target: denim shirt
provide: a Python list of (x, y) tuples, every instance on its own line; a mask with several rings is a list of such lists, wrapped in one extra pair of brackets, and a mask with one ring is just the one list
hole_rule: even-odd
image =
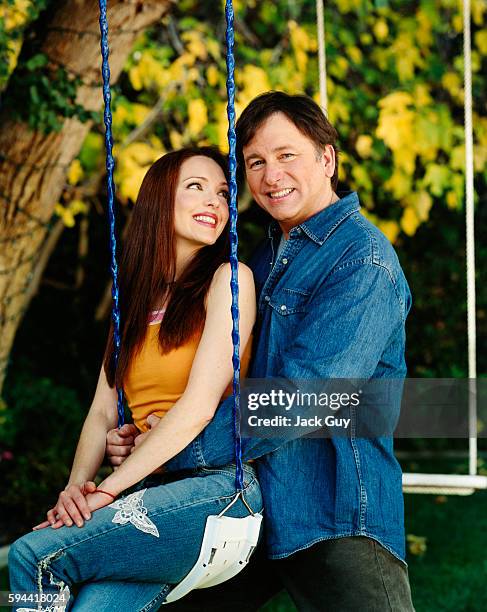
[[(274, 261), (281, 233), (277, 224), (271, 225), (268, 239), (254, 256), (252, 265), (258, 296), (258, 336), (251, 377), (283, 377), (292, 379), (375, 378), (403, 378), (406, 374), (405, 357), (405, 320), (411, 304), (411, 295), (394, 249), (381, 232), (362, 215), (357, 194), (351, 193), (292, 229), (278, 260)], [(392, 438), (357, 438), (351, 436), (322, 439), (300, 438), (285, 442), (274, 439), (242, 439), (243, 459), (255, 458), (264, 501), (268, 556), (275, 559), (282, 558), (322, 540), (359, 535), (374, 538), (402, 561), (405, 557), (405, 542), (401, 469), (394, 455)], [(167, 465), (170, 470), (222, 465), (232, 462), (234, 455), (232, 397), (221, 404), (212, 421), (194, 441)]]

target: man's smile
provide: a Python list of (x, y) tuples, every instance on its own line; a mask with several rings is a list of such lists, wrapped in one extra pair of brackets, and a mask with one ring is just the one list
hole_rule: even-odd
[(268, 191), (266, 194), (270, 199), (275, 200), (282, 200), (289, 196), (291, 193), (295, 191), (295, 189), (293, 188), (284, 188), (286, 189), (281, 189), (277, 191)]

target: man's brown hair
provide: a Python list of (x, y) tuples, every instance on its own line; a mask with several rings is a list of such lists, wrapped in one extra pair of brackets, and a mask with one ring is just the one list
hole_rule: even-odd
[(332, 189), (336, 190), (338, 179), (338, 149), (336, 143), (338, 139), (338, 133), (328, 120), (319, 105), (311, 98), (305, 95), (291, 95), (278, 91), (271, 91), (260, 95), (252, 100), (242, 113), (236, 124), (237, 145), (236, 150), (239, 176), (242, 180), (245, 175), (245, 167), (243, 155), (243, 148), (250, 142), (261, 125), (271, 116), (276, 113), (282, 113), (296, 126), (298, 130), (306, 136), (315, 144), (317, 151), (322, 151), (326, 145), (330, 145), (334, 148), (336, 160), (334, 173), (331, 179)]

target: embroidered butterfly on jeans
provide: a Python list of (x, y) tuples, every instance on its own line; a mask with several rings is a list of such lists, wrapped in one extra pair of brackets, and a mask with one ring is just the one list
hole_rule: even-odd
[(147, 489), (142, 489), (116, 501), (108, 506), (118, 510), (111, 522), (123, 525), (129, 523), (133, 524), (136, 528), (155, 537), (159, 537), (159, 533), (156, 526), (147, 516), (147, 510), (144, 506), (142, 500), (143, 495)]

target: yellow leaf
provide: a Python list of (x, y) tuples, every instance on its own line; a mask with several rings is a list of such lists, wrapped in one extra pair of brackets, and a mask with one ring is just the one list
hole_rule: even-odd
[(129, 78), (134, 89), (138, 91), (145, 89), (154, 89), (158, 91), (162, 90), (171, 80), (170, 70), (164, 69), (159, 60), (156, 59), (150, 51), (145, 51), (142, 55), (137, 65), (132, 67), (129, 72)]
[(208, 51), (211, 56), (215, 59), (220, 59), (221, 55), (220, 47), (219, 42), (213, 39), (206, 39), (205, 43)]
[(479, 144), (487, 146), (487, 118), (479, 117), (475, 112), (473, 118), (474, 125), (477, 125), (476, 134)]
[(416, 107), (423, 107), (429, 105), (433, 102), (432, 98), (430, 94), (430, 88), (428, 84), (424, 83), (420, 83), (415, 85), (414, 92), (414, 98)]
[(317, 53), (318, 51), (318, 42), (316, 37), (310, 34), (309, 38), (309, 42), (308, 51), (312, 53)]
[(160, 139), (155, 134), (151, 134), (149, 137), (149, 141), (153, 149), (160, 152), (161, 155), (166, 152), (163, 144)]
[(458, 208), (459, 204), (459, 200), (457, 194), (453, 191), (449, 191), (446, 195), (446, 201), (448, 208), (453, 209), (454, 209)]
[(141, 183), (149, 167), (154, 161), (160, 157), (163, 150), (151, 147), (148, 143), (135, 142), (115, 152), (117, 160), (115, 179), (116, 179), (118, 194), (122, 200), (130, 199), (135, 202)]
[(150, 113), (151, 109), (147, 106), (138, 103), (134, 103), (131, 107), (133, 119), (136, 126), (138, 126), (143, 123), (149, 113)]
[(452, 19), (452, 23), (453, 27), (456, 32), (462, 32), (463, 28), (463, 19), (462, 14), (455, 14)]
[(372, 152), (373, 140), (371, 136), (367, 135), (360, 135), (357, 140), (355, 146), (357, 151), (362, 158), (369, 158)]
[(455, 99), (461, 98), (463, 101), (463, 94), (462, 81), (458, 73), (452, 72), (446, 72), (442, 77), (441, 82), (443, 86), (450, 94)]
[(360, 64), (362, 61), (362, 54), (361, 50), (357, 47), (356, 46), (352, 46), (347, 49), (348, 54), (351, 60), (356, 64)]
[(357, 8), (361, 5), (362, 1), (363, 0), (336, 0), (340, 13), (345, 14), (350, 12)]
[(0, 18), (4, 18), (4, 24), (5, 30), (10, 31), (22, 27), (26, 22), (28, 18), (28, 10), (31, 3), (30, 0), (17, 0), (15, 4), (16, 5), (0, 7)]
[(415, 233), (420, 222), (416, 213), (414, 209), (408, 206), (405, 210), (401, 219), (400, 224), (403, 231), (409, 236), (413, 236)]
[(204, 42), (200, 33), (194, 30), (184, 32), (181, 36), (182, 40), (186, 41), (186, 46), (190, 54), (197, 58), (202, 60), (206, 60), (208, 55), (207, 51), (207, 47)]
[(411, 175), (406, 175), (400, 169), (395, 169), (392, 175), (384, 184), (385, 189), (392, 192), (395, 198), (402, 199), (410, 193), (411, 189), (412, 180)]
[(88, 205), (84, 202), (78, 199), (77, 199), (70, 201), (69, 208), (70, 212), (75, 216), (78, 214), (83, 213), (87, 213), (88, 211)]
[(206, 75), (207, 75), (207, 79), (208, 83), (211, 87), (215, 87), (218, 84), (219, 80), (219, 72), (217, 68), (214, 64), (213, 64), (208, 67)]
[(414, 148), (419, 155), (423, 158), (423, 162), (435, 161), (437, 157), (438, 149), (450, 149), (450, 139), (451, 133), (446, 119), (439, 115), (436, 110), (430, 110), (426, 109), (418, 112), (414, 128)]
[[(340, 182), (347, 183), (348, 181), (348, 173), (350, 169), (350, 159), (348, 155), (344, 152), (340, 152), (340, 156), (339, 171), (338, 173)], [(334, 123), (332, 120), (332, 124)]]
[(132, 86), (136, 91), (142, 90), (143, 86), (141, 71), (139, 65), (130, 68), (129, 73), (129, 79)]
[(174, 61), (169, 68), (167, 72), (168, 72), (169, 80), (176, 81), (182, 81), (186, 78), (187, 70), (193, 66), (195, 62), (195, 56), (189, 53), (184, 53)]
[(310, 43), (308, 35), (305, 30), (298, 25), (295, 21), (290, 21), (288, 24), (290, 32), (291, 45), (292, 45), (295, 56), (298, 69), (299, 70), (304, 73), (306, 70), (308, 59), (307, 51), (309, 50)]
[(417, 25), (416, 34), (416, 38), (420, 46), (424, 47), (423, 48), (431, 46), (433, 40), (432, 33), (432, 23), (430, 18), (424, 10), (419, 9), (416, 14), (416, 21)]
[(465, 145), (461, 144), (453, 148), (450, 153), (450, 167), (455, 170), (463, 170), (465, 166)]
[(67, 175), (68, 181), (70, 185), (76, 185), (80, 181), (84, 174), (83, 169), (79, 160), (75, 159), (71, 164), (68, 171)]
[(338, 79), (341, 80), (345, 78), (348, 72), (349, 64), (346, 58), (342, 56), (339, 56), (330, 64), (327, 71)]
[(359, 192), (362, 188), (367, 191), (372, 191), (372, 182), (368, 173), (362, 164), (355, 164), (352, 169), (352, 175), (357, 185), (361, 189), (357, 189)]
[(379, 41), (383, 41), (388, 37), (389, 33), (389, 29), (387, 23), (384, 19), (380, 19), (376, 21), (373, 27), (373, 31), (375, 36)]
[(478, 26), (484, 26), (484, 14), (487, 9), (487, 3), (483, 0), (472, 0), (471, 9), (472, 7), (472, 15), (474, 23)]
[(73, 214), (70, 210), (59, 203), (57, 203), (54, 210), (56, 214), (60, 217), (66, 227), (74, 227), (75, 223), (75, 219)]
[(384, 233), (391, 243), (395, 242), (399, 234), (400, 230), (400, 226), (396, 221), (390, 220), (381, 220), (378, 224), (379, 229)]
[(338, 124), (342, 121), (347, 124), (350, 118), (350, 113), (348, 107), (344, 103), (340, 101), (336, 98), (328, 99), (327, 115), (332, 124)]
[(429, 186), (432, 194), (438, 197), (442, 195), (451, 178), (451, 172), (449, 168), (443, 165), (432, 163), (427, 166), (425, 175), (423, 181), (425, 186)]
[(427, 541), (426, 537), (418, 536), (412, 534), (408, 534), (407, 539), (409, 551), (412, 554), (416, 556), (423, 556), (427, 549)]
[(471, 55), (471, 66), (472, 72), (479, 72), (481, 68), (482, 64), (482, 61), (480, 55), (477, 50), (472, 50)]
[(400, 169), (405, 173), (409, 175), (413, 174), (415, 170), (416, 153), (412, 147), (405, 146), (398, 148), (394, 151), (394, 161), (396, 168)]
[(228, 126), (227, 121), (224, 114), (222, 112), (219, 116), (220, 118), (218, 122), (218, 146), (222, 152), (227, 153), (229, 149), (228, 142)]
[(458, 204), (459, 206), (463, 203), (465, 195), (465, 182), (464, 175), (459, 173), (454, 173), (449, 185), (455, 193), (457, 197)]
[(379, 107), (382, 109), (393, 112), (397, 112), (398, 109), (403, 109), (408, 106), (413, 104), (414, 100), (412, 96), (408, 93), (403, 91), (396, 91), (386, 96), (379, 101)]
[[(246, 64), (241, 71), (237, 72), (237, 81), (240, 87), (240, 97), (248, 102), (255, 97), (271, 89), (267, 73), (260, 67), (250, 64)], [(288, 72), (291, 74), (296, 72), (295, 67), (291, 63), (292, 67)]]
[(396, 92), (379, 101), (380, 110), (378, 124), (376, 131), (377, 136), (382, 139), (393, 150), (410, 146), (413, 140), (414, 114), (406, 105), (413, 102), (409, 95), (402, 92)]
[(477, 31), (474, 36), (475, 44), (482, 55), (487, 55), (487, 29)]
[(118, 193), (122, 198), (131, 200), (135, 203), (143, 179), (149, 167), (141, 168), (141, 167), (136, 168), (119, 183), (118, 189)]
[(113, 125), (115, 129), (120, 129), (129, 118), (130, 114), (127, 107), (123, 104), (118, 104), (116, 108), (113, 113)]
[(174, 130), (172, 130), (169, 135), (170, 140), (172, 149), (176, 150), (182, 148), (184, 145), (184, 140), (182, 135), (178, 132)]
[(483, 145), (474, 145), (474, 170), (477, 172), (482, 172), (485, 170), (487, 163), (487, 147)]
[(134, 142), (125, 147), (123, 155), (132, 158), (137, 164), (144, 165), (151, 164), (157, 157), (159, 153), (157, 152), (151, 147), (148, 144), (140, 142)]
[(428, 192), (424, 190), (410, 195), (412, 196), (408, 199), (410, 200), (420, 222), (424, 222), (428, 220), (430, 211), (433, 201), (431, 197)]
[(293, 21), (289, 21), (288, 25), (290, 32), (291, 42), (294, 49), (299, 49), (308, 50), (309, 46), (309, 37), (306, 31), (301, 27), (296, 23), (298, 22), (291, 20)]
[(409, 33), (401, 32), (391, 46), (391, 50), (396, 58), (396, 66), (399, 77), (401, 81), (411, 80), (414, 76), (416, 67), (421, 68), (425, 65), (420, 51), (412, 37)]
[(189, 100), (188, 107), (188, 112), (189, 120), (188, 129), (191, 136), (197, 136), (208, 123), (208, 118), (206, 104), (202, 99)]
[(360, 34), (360, 41), (361, 41), (363, 45), (368, 45), (372, 43), (372, 36), (367, 32), (363, 32), (365, 33)]

